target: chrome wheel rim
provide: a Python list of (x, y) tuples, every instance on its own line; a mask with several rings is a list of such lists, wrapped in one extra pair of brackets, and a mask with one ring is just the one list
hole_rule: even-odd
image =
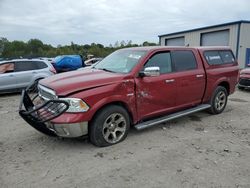
[(221, 91), (216, 95), (215, 102), (215, 108), (219, 111), (223, 109), (226, 103), (226, 96), (225, 92)]
[(103, 127), (102, 133), (104, 138), (106, 142), (114, 144), (115, 143), (119, 142), (123, 137), (126, 131), (127, 124), (125, 118), (122, 114), (118, 113), (114, 113), (110, 115), (109, 115), (104, 122)]

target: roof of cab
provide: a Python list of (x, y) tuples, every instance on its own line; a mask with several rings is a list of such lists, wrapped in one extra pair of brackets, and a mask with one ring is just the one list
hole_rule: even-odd
[(168, 50), (175, 49), (181, 49), (185, 50), (185, 49), (202, 50), (220, 50), (227, 49), (227, 50), (231, 48), (227, 46), (201, 46), (193, 47), (177, 46), (146, 46), (142, 47), (138, 47), (124, 48), (120, 50), (134, 50), (149, 51), (160, 50), (164, 49)]
[(6, 60), (0, 61), (0, 64), (6, 63), (10, 62), (8, 63), (13, 62), (26, 61), (35, 61), (48, 62), (47, 60), (43, 60), (35, 58), (33, 59), (28, 59), (22, 58), (24, 59), (16, 59)]

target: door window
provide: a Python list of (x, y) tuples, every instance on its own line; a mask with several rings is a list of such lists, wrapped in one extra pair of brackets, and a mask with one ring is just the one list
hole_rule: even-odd
[(162, 53), (158, 53), (152, 56), (147, 62), (144, 66), (144, 68), (149, 67), (159, 67), (160, 69), (160, 73), (162, 74), (172, 72), (172, 66), (170, 52), (160, 52)]
[(181, 71), (192, 70), (197, 68), (197, 63), (194, 55), (192, 51), (182, 50), (178, 51), (172, 51), (171, 54), (173, 62), (175, 69), (176, 72)]
[(26, 71), (32, 70), (36, 70), (37, 68), (37, 67), (36, 63), (35, 63), (31, 61), (24, 61), (20, 62), (16, 62), (15, 65), (15, 72)]
[(14, 71), (14, 63), (6, 63), (1, 65), (0, 66), (0, 74), (7, 73), (15, 72)]

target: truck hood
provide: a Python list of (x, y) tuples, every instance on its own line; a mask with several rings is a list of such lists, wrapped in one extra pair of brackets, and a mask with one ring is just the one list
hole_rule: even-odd
[(42, 80), (39, 83), (44, 86), (54, 90), (58, 96), (66, 96), (72, 93), (80, 91), (89, 89), (103, 86), (117, 83), (122, 81), (123, 80), (125, 75), (123, 74), (106, 72), (106, 71), (95, 69), (83, 69), (85, 70), (70, 71), (72, 72), (63, 73), (52, 76)]

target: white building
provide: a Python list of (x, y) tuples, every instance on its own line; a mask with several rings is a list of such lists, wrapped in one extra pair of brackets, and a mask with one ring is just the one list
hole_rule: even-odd
[(172, 33), (169, 34), (159, 35), (159, 39), (160, 45), (165, 46), (163, 45), (170, 46), (226, 46), (230, 46), (233, 51), (235, 55), (239, 62), (240, 68), (246, 67), (247, 64), (250, 64), (250, 21), (243, 20), (239, 21), (210, 26)]

